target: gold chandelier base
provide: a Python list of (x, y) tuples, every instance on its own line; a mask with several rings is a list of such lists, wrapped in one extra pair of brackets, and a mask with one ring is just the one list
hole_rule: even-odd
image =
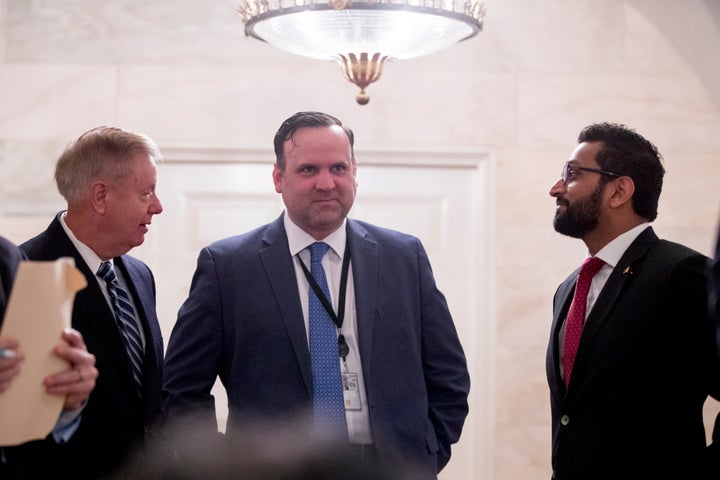
[(376, 53), (370, 58), (368, 53), (361, 53), (359, 59), (354, 53), (350, 53), (346, 56), (340, 53), (339, 58), (339, 62), (342, 66), (344, 75), (346, 79), (360, 88), (360, 92), (356, 96), (357, 103), (361, 105), (366, 105), (370, 99), (369, 95), (365, 93), (365, 88), (372, 83), (380, 79), (382, 72), (382, 68), (389, 57)]

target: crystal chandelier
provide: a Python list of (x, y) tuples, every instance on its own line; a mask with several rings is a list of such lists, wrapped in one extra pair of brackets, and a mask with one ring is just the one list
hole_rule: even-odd
[(482, 0), (319, 0), (244, 0), (238, 10), (245, 24), (245, 33), (285, 51), (312, 58), (334, 60), (342, 66), (345, 78), (361, 88), (355, 99), (363, 106), (370, 100), (364, 89), (380, 78), (385, 62), (396, 59), (407, 59), (432, 53), (474, 36), (481, 30), (485, 11)]

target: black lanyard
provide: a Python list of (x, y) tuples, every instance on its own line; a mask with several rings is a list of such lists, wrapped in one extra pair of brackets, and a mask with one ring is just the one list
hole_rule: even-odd
[[(342, 266), (338, 304), (338, 311), (336, 315), (329, 299), (328, 299), (315, 279), (307, 268), (303, 261), (298, 257), (302, 269), (311, 287), (330, 317), (336, 325), (339, 330), (342, 327), (344, 319), (346, 293), (350, 259), (350, 252), (347, 239)], [(349, 347), (346, 342), (343, 335), (339, 333), (338, 338), (338, 346), (339, 354), (344, 360), (349, 352)]]

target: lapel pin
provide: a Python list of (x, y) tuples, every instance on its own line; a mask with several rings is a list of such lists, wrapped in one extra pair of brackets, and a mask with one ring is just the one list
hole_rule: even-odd
[(631, 266), (627, 266), (622, 273), (623, 276), (628, 275), (632, 275), (633, 273)]

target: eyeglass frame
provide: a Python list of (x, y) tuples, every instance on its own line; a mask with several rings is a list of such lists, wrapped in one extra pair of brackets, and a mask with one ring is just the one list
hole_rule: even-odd
[(564, 166), (561, 174), (561, 178), (564, 184), (567, 184), (570, 176), (569, 173), (571, 169), (574, 169), (582, 171), (586, 171), (603, 175), (609, 176), (620, 179), (621, 175), (611, 172), (600, 169), (579, 166), (571, 164), (571, 162), (566, 162)]

